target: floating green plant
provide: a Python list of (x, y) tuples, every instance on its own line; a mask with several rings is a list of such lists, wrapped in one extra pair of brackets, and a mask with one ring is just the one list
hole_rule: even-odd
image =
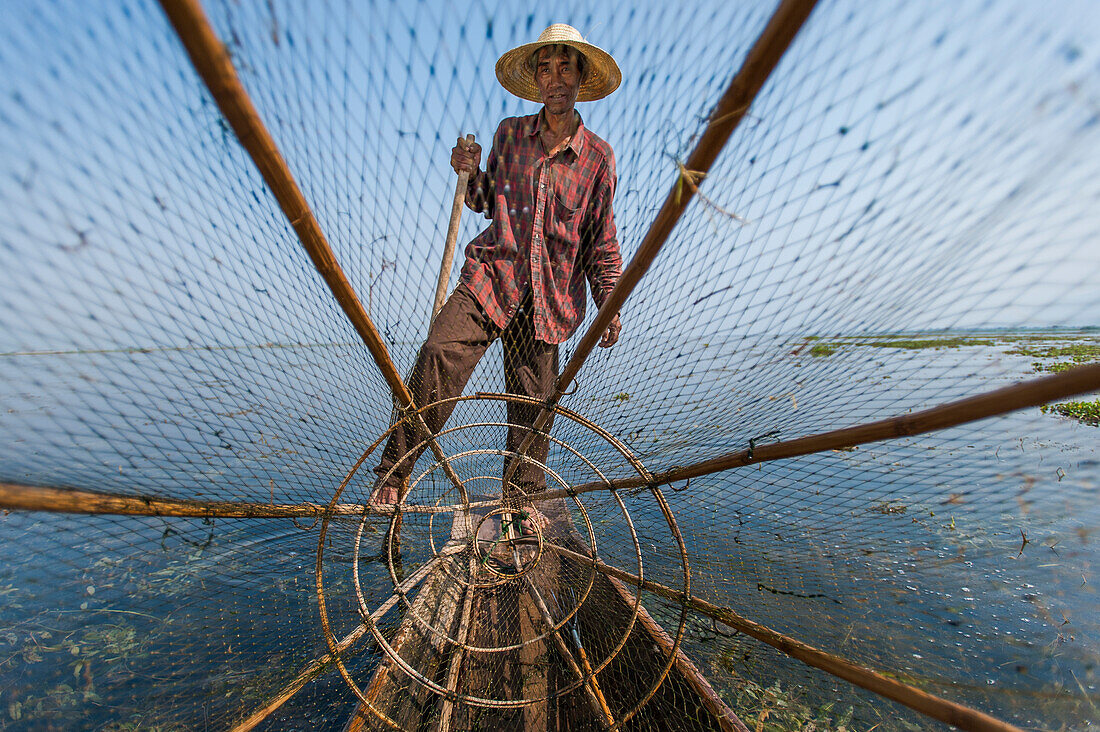
[(995, 345), (994, 341), (988, 339), (960, 337), (952, 338), (926, 339), (894, 339), (871, 342), (864, 344), (871, 347), (918, 350), (923, 349), (942, 349), (975, 346), (991, 346)]
[(1085, 424), (1093, 426), (1100, 426), (1100, 398), (1092, 402), (1068, 402), (1042, 406), (1041, 410), (1044, 414), (1051, 413), (1075, 419)]
[(1020, 355), (1043, 359), (1070, 359), (1045, 363), (1041, 361), (1033, 361), (1032, 366), (1033, 371), (1037, 373), (1060, 373), (1080, 365), (1100, 361), (1100, 343), (1091, 342), (1056, 345), (1045, 343), (1039, 347), (1019, 346), (1007, 352), (1013, 355)]
[(1100, 360), (1100, 343), (1092, 342), (1088, 343), (1076, 343), (1064, 345), (1049, 345), (1033, 347), (1021, 346), (1008, 351), (1009, 354), (1049, 359), (1058, 358), (1068, 358), (1074, 363), (1084, 363), (1095, 360)]
[(1037, 361), (1032, 364), (1033, 371), (1037, 373), (1047, 372), (1052, 373), (1060, 373), (1080, 365), (1080, 364), (1072, 362), (1057, 362), (1046, 364)]

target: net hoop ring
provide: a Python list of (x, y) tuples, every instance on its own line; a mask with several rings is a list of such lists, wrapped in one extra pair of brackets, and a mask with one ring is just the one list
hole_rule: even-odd
[[(389, 727), (399, 727), (372, 703), (373, 693), (365, 692), (355, 681), (345, 662), (350, 646), (368, 631), (382, 646), (391, 661), (417, 683), (453, 702), (458, 701), (479, 707), (502, 708), (519, 708), (540, 700), (510, 699), (486, 699), (446, 689), (421, 674), (389, 647), (371, 616), (360, 613), (361, 625), (339, 641), (333, 630), (326, 598), (323, 575), (325, 546), (332, 521), (337, 515), (338, 503), (360, 468), (397, 427), (400, 420), (383, 433), (363, 452), (336, 489), (321, 518), (315, 572), (315, 582), (323, 634), (329, 649), (329, 658), (366, 709)], [(581, 415), (555, 404), (553, 412), (593, 432), (605, 441), (631, 465), (646, 482), (645, 490), (653, 497), (673, 537), (680, 559), (684, 596), (690, 596), (690, 571), (685, 543), (668, 503), (652, 476), (624, 444), (608, 432)], [(685, 603), (681, 603), (676, 633), (672, 634), (672, 645), (653, 682), (633, 707), (619, 714), (611, 728), (618, 730), (650, 700), (671, 671), (684, 636), (689, 608)], [(444, 400), (405, 413), (403, 421), (440, 405), (476, 400), (512, 402), (533, 406), (546, 406), (543, 401), (517, 395), (494, 393), (478, 393)], [(403, 499), (396, 507), (389, 509), (363, 504), (358, 535), (366, 518), (373, 515), (390, 515), (391, 524), (401, 512), (445, 513), (453, 511), (455, 507), (437, 506), (431, 509), (405, 505)], [(629, 626), (616, 650), (570, 687), (577, 688), (604, 669), (629, 639), (641, 607), (641, 590), (636, 588)], [(619, 492), (609, 488), (609, 492), (626, 512)], [(464, 495), (462, 507), (469, 511), (471, 503)], [(639, 556), (638, 577), (644, 578)], [(598, 556), (594, 556), (591, 566), (595, 570)], [(569, 689), (563, 689), (552, 696), (566, 693)]]

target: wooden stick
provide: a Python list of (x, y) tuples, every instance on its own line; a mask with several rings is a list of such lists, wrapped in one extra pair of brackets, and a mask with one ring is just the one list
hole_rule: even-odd
[[(652, 474), (652, 484), (665, 485), (752, 464), (789, 458), (894, 438), (910, 436), (948, 428), (1067, 398), (1100, 390), (1100, 364), (1082, 365), (1054, 375), (1041, 377), (917, 412), (865, 424), (737, 451), (686, 466)], [(568, 490), (560, 489), (550, 490), (531, 496), (531, 500), (542, 501), (599, 490), (619, 490), (636, 488), (649, 484), (641, 476), (578, 485)]]
[[(331, 652), (315, 659), (305, 666), (299, 674), (273, 697), (269, 702), (232, 728), (231, 732), (247, 732), (255, 727), (292, 697), (308, 683), (322, 674), (335, 661), (336, 655)], [(360, 624), (337, 644), (337, 651), (341, 653), (369, 632), (370, 627), (368, 623), (374, 624), (396, 605), (400, 597), (410, 591), (433, 571), (442, 561), (442, 557), (437, 557), (405, 580), (397, 589), (380, 607), (370, 614), (369, 621)]]
[[(712, 715), (723, 732), (750, 732), (745, 725), (721, 698), (698, 669), (681, 648), (676, 648), (675, 666), (685, 680), (700, 698), (703, 704)], [(670, 654), (675, 646), (672, 639), (660, 624), (655, 621), (643, 605), (637, 603), (637, 599), (627, 588), (621, 580), (605, 572), (605, 577), (623, 601), (629, 607), (638, 606), (637, 619), (646, 633), (664, 654)]]
[[(28, 486), (10, 483), (0, 483), (0, 509), (72, 513), (213, 518), (310, 518), (323, 515), (327, 507), (321, 504), (308, 503), (286, 504), (156, 498), (53, 487)], [(362, 515), (366, 513), (388, 515), (393, 513), (393, 509), (357, 504), (336, 504), (333, 513), (339, 515)]]
[(596, 676), (588, 659), (587, 654), (583, 646), (578, 646), (577, 649), (580, 665), (585, 675), (590, 677), (589, 681), (592, 690), (596, 697), (601, 710), (610, 725), (614, 725), (615, 720), (604, 695), (596, 680)]
[[(460, 614), (457, 638), (458, 642), (452, 653), (446, 684), (448, 691), (452, 693), (456, 691), (469, 634), (475, 589), (473, 584), (478, 570), (477, 561), (472, 552), (469, 561), (469, 583), (464, 592), (463, 606)], [(451, 721), (454, 705), (453, 698), (449, 695), (444, 697), (437, 727), (438, 732), (449, 732), (451, 727)]]
[[(560, 374), (546, 404), (554, 405), (570, 387), (584, 363), (639, 282), (648, 270), (696, 193), (695, 183), (686, 186), (683, 169), (698, 179), (707, 172), (747, 112), (758, 93), (816, 4), (816, 0), (782, 0), (762, 33), (749, 51), (741, 68), (732, 78), (726, 90), (711, 114), (707, 126), (672, 187), (638, 249)], [(522, 456), (529, 449), (538, 431), (544, 431), (552, 412), (544, 407), (517, 451)], [(507, 486), (512, 474), (510, 470), (503, 480)], [(520, 461), (514, 460), (513, 469)]]
[(241, 83), (228, 52), (211, 28), (199, 0), (161, 0), (161, 6), (176, 31), (192, 62), (239, 141), (250, 155), (314, 264), (381, 370), (385, 379), (404, 406), (411, 403), (411, 397), (390, 357), (380, 334), (369, 317), (337, 261), (310, 207), (289, 170), (288, 166)]
[(549, 634), (554, 641), (560, 655), (570, 669), (582, 682), (585, 695), (592, 707), (597, 719), (604, 728), (613, 728), (615, 724), (615, 719), (606, 702), (595, 675), (590, 675), (585, 683), (585, 675), (562, 638), (559, 630), (555, 629), (553, 618), (542, 596), (529, 575), (525, 574), (524, 578), (528, 590), (544, 622), (548, 626)]
[[(453, 262), (454, 254), (470, 173), (464, 170), (459, 173), (455, 191), (435, 295), (434, 303), (429, 321), (429, 331), (446, 299), (449, 286), (450, 272)], [(467, 150), (475, 141), (474, 134), (466, 134), (465, 143)]]
[(941, 698), (872, 670), (852, 663), (740, 616), (731, 609), (718, 606), (701, 599), (634, 575), (548, 541), (546, 547), (577, 562), (593, 567), (610, 578), (615, 578), (651, 592), (678, 604), (686, 604), (694, 610), (771, 646), (808, 665), (825, 671), (860, 687), (900, 703), (928, 716), (971, 732), (1024, 732), (1020, 729), (977, 710)]
[[(402, 409), (413, 406), (412, 396), (390, 356), (383, 340), (344, 273), (305, 198), (293, 177), (287, 164), (241, 83), (228, 52), (211, 27), (199, 0), (160, 0), (160, 4), (174, 28), (196, 70), (240, 142), (251, 157), (321, 276), (366, 346)], [(442, 463), (444, 471), (465, 501), (465, 488), (428, 428), (421, 413), (416, 414), (418, 425), (429, 437), (431, 450)]]

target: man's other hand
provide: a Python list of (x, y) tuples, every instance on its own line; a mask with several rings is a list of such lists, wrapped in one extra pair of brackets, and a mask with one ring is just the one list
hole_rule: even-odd
[(608, 348), (612, 346), (618, 341), (622, 328), (619, 315), (616, 315), (610, 323), (599, 344), (603, 348)]
[(480, 164), (482, 148), (476, 141), (468, 146), (464, 138), (459, 138), (458, 142), (452, 151), (451, 164), (456, 173), (467, 172), (472, 176), (477, 174)]

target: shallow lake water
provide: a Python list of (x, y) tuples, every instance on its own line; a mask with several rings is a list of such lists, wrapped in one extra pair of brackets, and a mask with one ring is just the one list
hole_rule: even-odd
[[(1095, 534), (1100, 525), (1100, 429), (1032, 408), (940, 432), (741, 468), (665, 489), (689, 553), (693, 593), (813, 645), (1031, 729), (1090, 729), (1099, 724), (1100, 622), (1093, 569), (1100, 561)], [(10, 729), (218, 729), (251, 712), (324, 650), (314, 580), (318, 531), (313, 521), (94, 517), (13, 512), (0, 516), (0, 716)], [(302, 347), (290, 356), (319, 388), (307, 392), (296, 379), (251, 368), (248, 351), (192, 357), (179, 351), (3, 357), (0, 473), (7, 480), (193, 498), (325, 503), (358, 455), (385, 427), (386, 409), (347, 416), (352, 403), (386, 403), (376, 384), (339, 369), (326, 389), (323, 378), (336, 346)], [(658, 378), (624, 397), (614, 384), (580, 393), (567, 404), (619, 436), (650, 469), (663, 469), (758, 444), (916, 410), (1034, 376), (1034, 364), (1055, 362), (1013, 352), (1022, 336), (1039, 344), (1097, 344), (1095, 333), (991, 334), (993, 345), (914, 349), (874, 347), (852, 340), (825, 357), (794, 352), (785, 338), (684, 370), (676, 408), (663, 409)], [(691, 618), (684, 646), (715, 686), (750, 722), (764, 716), (771, 729), (797, 729), (801, 718), (854, 729), (941, 729), (699, 617)], [(353, 708), (352, 697), (337, 673), (312, 682), (274, 716), (278, 727), (340, 728)], [(651, 498), (641, 493), (624, 497), (646, 552), (646, 576), (674, 584), (680, 569), (667, 527)], [(559, 420), (556, 433), (618, 476), (630, 468), (584, 429)], [(373, 604), (388, 596), (391, 584), (383, 564), (364, 560), (362, 579)], [(185, 397), (178, 389), (193, 366), (242, 376), (211, 379)], [(337, 602), (351, 593), (350, 571), (337, 567), (325, 587)], [(503, 410), (476, 402), (454, 420), (501, 418)], [(612, 521), (597, 528), (608, 547), (626, 545)], [(450, 438), (450, 448), (502, 436), (489, 431)], [(120, 384), (131, 384), (131, 401), (105, 398)], [(597, 517), (609, 508), (605, 496), (585, 497)], [(378, 656), (367, 647), (357, 662), (367, 669)], [(382, 538), (380, 520), (369, 526), (367, 542)], [(658, 618), (672, 611), (648, 597)]]

